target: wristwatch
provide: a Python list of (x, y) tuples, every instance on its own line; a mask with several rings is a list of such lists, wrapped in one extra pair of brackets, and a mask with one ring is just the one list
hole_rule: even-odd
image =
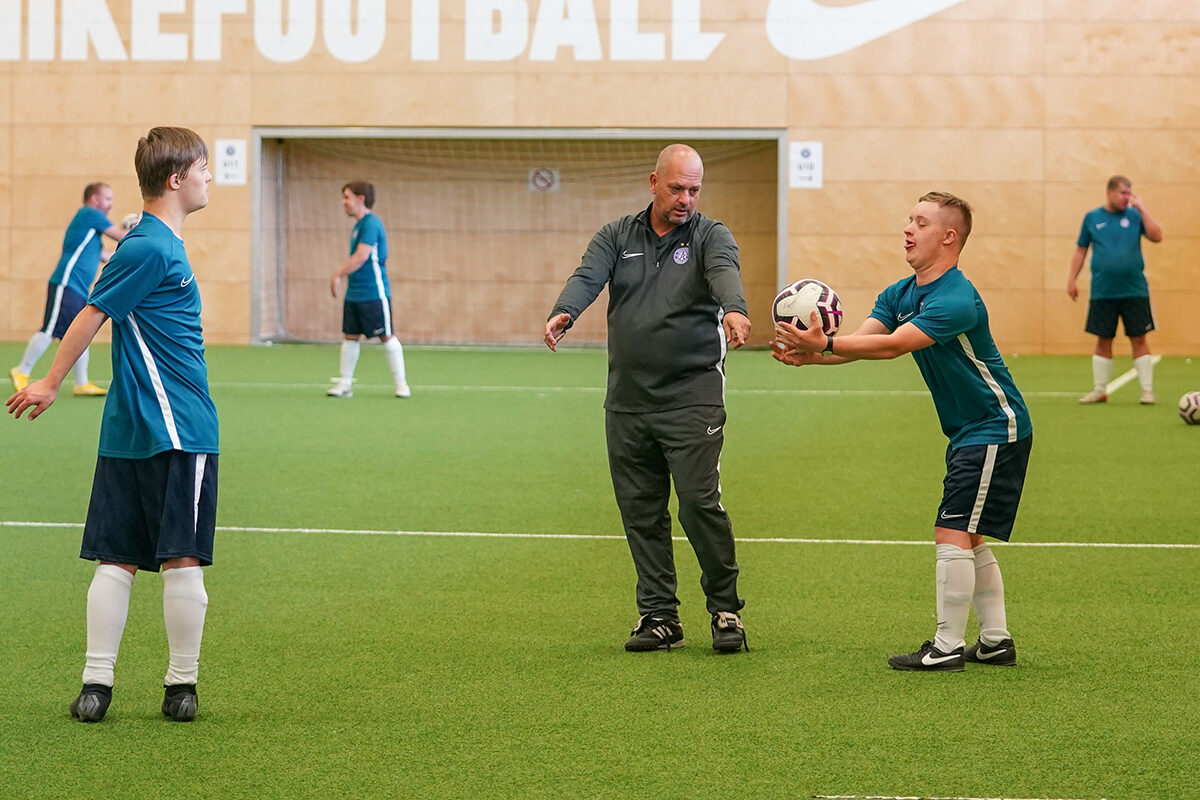
[(834, 355), (833, 349), (834, 347), (834, 340), (833, 336), (827, 334), (827, 341), (825, 349), (822, 351), (821, 355), (826, 357)]

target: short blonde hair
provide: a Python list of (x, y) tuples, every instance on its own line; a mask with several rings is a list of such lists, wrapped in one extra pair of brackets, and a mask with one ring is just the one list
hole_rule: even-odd
[(949, 193), (933, 191), (925, 194), (919, 198), (919, 202), (933, 202), (942, 208), (949, 207), (957, 210), (961, 218), (961, 228), (956, 228), (960, 235), (961, 243), (965, 245), (972, 229), (972, 209), (969, 203), (965, 200)]

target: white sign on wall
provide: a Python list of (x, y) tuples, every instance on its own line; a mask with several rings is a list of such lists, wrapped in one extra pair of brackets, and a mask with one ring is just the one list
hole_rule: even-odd
[(792, 142), (789, 146), (789, 187), (795, 189), (818, 189), (823, 187), (823, 143), (819, 141), (808, 141), (806, 142)]
[(528, 186), (529, 190), (537, 193), (554, 192), (559, 191), (560, 185), (560, 171), (556, 169), (546, 168), (535, 168), (528, 171)]
[(217, 139), (215, 144), (213, 152), (210, 156), (210, 171), (213, 175), (215, 183), (223, 185), (245, 185), (247, 181), (247, 142), (243, 139)]

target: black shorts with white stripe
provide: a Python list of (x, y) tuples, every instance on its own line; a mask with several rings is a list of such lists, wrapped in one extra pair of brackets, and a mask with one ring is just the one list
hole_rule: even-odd
[(172, 558), (195, 557), (203, 567), (212, 564), (217, 500), (217, 456), (171, 450), (143, 459), (98, 457), (81, 550), (81, 558), (121, 564), (132, 564), (143, 570), (158, 572), (161, 563)]
[(987, 445), (973, 445), (957, 448), (947, 447), (943, 497), (934, 526), (978, 534), (1007, 541), (1011, 534), (1021, 497), (1032, 444), (1031, 435), (1015, 442)]
[(64, 285), (49, 283), (47, 291), (47, 295), (42, 326), (42, 331), (48, 334), (54, 339), (61, 339), (71, 323), (86, 304), (87, 298)]
[(369, 338), (390, 338), (393, 334), (390, 299), (386, 298), (362, 302), (344, 301), (342, 331), (344, 335), (353, 336), (361, 335)]

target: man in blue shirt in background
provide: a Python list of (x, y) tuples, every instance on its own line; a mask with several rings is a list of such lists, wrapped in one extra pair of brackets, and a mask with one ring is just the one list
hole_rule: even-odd
[[(892, 359), (911, 352), (933, 397), (942, 430), (948, 438), (943, 498), (935, 520), (937, 634), (914, 653), (889, 657), (888, 664), (899, 670), (961, 672), (966, 661), (997, 665), (1015, 665), (1017, 652), (1007, 626), (1002, 577), (997, 561), (982, 536), (1008, 541), (1022, 493), (1032, 441), (1032, 427), (1028, 411), (991, 336), (986, 308), (977, 291), (958, 269), (958, 259), (972, 226), (972, 211), (966, 201), (941, 191), (922, 195), (904, 229), (906, 258), (915, 273), (882, 291), (871, 314), (853, 335), (835, 337), (824, 334), (814, 312), (811, 326), (803, 331), (785, 322), (778, 325), (771, 354), (788, 365), (839, 364), (861, 359)], [(964, 636), (971, 606), (975, 607), (981, 631), (978, 642), (966, 648)]]
[(198, 662), (208, 599), (201, 568), (212, 563), (217, 496), (218, 420), (209, 392), (203, 341), (200, 293), (180, 236), (184, 218), (208, 204), (207, 146), (197, 134), (186, 128), (154, 128), (138, 142), (134, 162), (145, 206), (140, 223), (122, 240), (83, 309), (66, 332), (46, 378), (31, 383), (5, 401), (9, 411), (18, 419), (27, 408), (33, 421), (52, 405), (66, 373), (106, 321), (112, 319), (113, 379), (104, 409), (96, 470), (80, 556), (98, 563), (87, 598), (87, 646), (82, 690), (69, 709), (82, 722), (101, 721), (111, 702), (115, 664), (127, 616), (132, 583), (138, 570), (162, 571), (164, 619), (170, 653), (161, 712), (170, 719), (188, 722), (196, 717)]
[[(61, 340), (65, 332), (84, 305), (100, 264), (107, 257), (100, 239), (105, 235), (119, 242), (129, 228), (115, 225), (106, 217), (113, 207), (113, 190), (108, 184), (97, 182), (86, 186), (83, 195), (83, 205), (75, 214), (65, 231), (60, 259), (49, 281), (42, 328), (31, 337), (20, 364), (10, 369), (10, 377), (15, 391), (26, 387), (36, 363), (54, 340)], [(73, 394), (79, 396), (103, 396), (107, 391), (88, 380), (89, 351), (85, 348), (74, 365), (75, 383)]]
[(380, 338), (395, 382), (395, 397), (408, 398), (412, 394), (406, 380), (403, 348), (393, 331), (389, 283), (386, 268), (388, 251), (386, 232), (382, 223), (372, 210), (375, 200), (375, 187), (367, 181), (351, 181), (342, 188), (342, 203), (346, 214), (356, 219), (351, 236), (349, 257), (332, 277), (330, 286), (333, 297), (337, 297), (342, 278), (348, 276), (343, 312), (342, 330), (344, 335), (340, 358), (340, 374), (326, 395), (339, 398), (351, 398), (353, 377), (360, 351), (362, 338)]
[(1141, 389), (1140, 403), (1148, 405), (1155, 402), (1153, 387), (1153, 365), (1146, 334), (1155, 329), (1141, 249), (1141, 237), (1157, 243), (1163, 240), (1162, 228), (1131, 189), (1131, 182), (1126, 176), (1114, 175), (1107, 183), (1105, 204), (1087, 213), (1084, 217), (1070, 269), (1067, 291), (1073, 301), (1078, 298), (1077, 277), (1081, 271), (1088, 248), (1092, 249), (1089, 309), (1085, 331), (1098, 337), (1093, 357), (1094, 389), (1080, 399), (1080, 404), (1103, 403), (1107, 401), (1107, 387), (1112, 371), (1113, 347), (1118, 318), (1123, 319), (1125, 332), (1130, 340), (1134, 365)]

